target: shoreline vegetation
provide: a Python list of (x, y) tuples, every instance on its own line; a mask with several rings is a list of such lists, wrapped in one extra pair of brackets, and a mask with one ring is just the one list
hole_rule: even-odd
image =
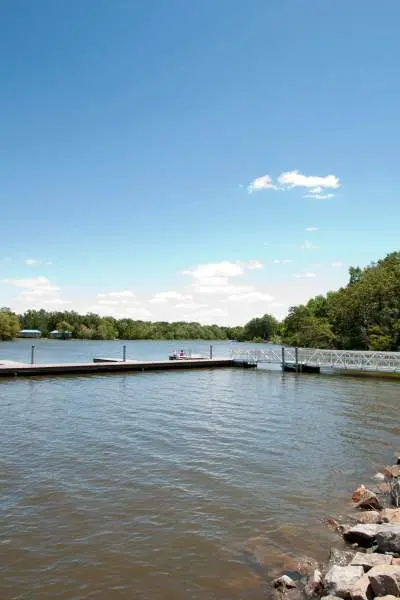
[(382, 473), (377, 473), (374, 477), (376, 485), (369, 489), (363, 485), (356, 489), (352, 496), (352, 509), (345, 524), (340, 524), (332, 518), (327, 521), (328, 526), (342, 539), (337, 547), (331, 547), (329, 558), (323, 565), (312, 559), (301, 558), (295, 571), (285, 572), (272, 582), (273, 590), (271, 597), (275, 600), (298, 600), (316, 598), (328, 600), (393, 600), (400, 597), (400, 455), (397, 453), (395, 465), (385, 467)]
[(126, 318), (116, 319), (110, 316), (103, 317), (93, 313), (81, 315), (74, 311), (63, 311), (29, 310), (18, 316), (7, 307), (0, 309), (0, 340), (13, 340), (21, 329), (39, 329), (43, 337), (47, 337), (51, 331), (72, 332), (72, 338), (102, 340), (114, 339), (129, 340), (232, 340), (243, 342), (269, 342), (295, 347), (326, 348), (357, 350), (395, 351), (400, 349), (400, 252), (392, 252), (382, 259), (363, 268), (350, 266), (347, 286), (310, 299), (307, 304), (291, 307), (285, 319), (281, 322), (268, 313), (252, 319), (243, 326), (202, 325), (197, 322), (153, 322)]

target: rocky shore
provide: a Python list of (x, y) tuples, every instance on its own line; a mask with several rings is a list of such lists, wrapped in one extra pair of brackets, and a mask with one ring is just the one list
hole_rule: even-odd
[(284, 573), (273, 582), (273, 600), (302, 600), (306, 599), (343, 600), (392, 600), (400, 597), (400, 454), (396, 459), (396, 464), (385, 468), (383, 473), (377, 473), (375, 477), (377, 484), (370, 489), (362, 485), (353, 492), (352, 499), (354, 510), (346, 523), (339, 523), (330, 519), (327, 523), (338, 533), (338, 547), (332, 547), (328, 560), (323, 565), (306, 560), (297, 572)]

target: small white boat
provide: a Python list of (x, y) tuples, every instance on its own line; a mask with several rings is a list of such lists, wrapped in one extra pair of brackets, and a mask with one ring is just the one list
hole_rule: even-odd
[(170, 355), (169, 356), (169, 360), (200, 360), (209, 358), (210, 357), (199, 354), (195, 354), (190, 351), (187, 351), (181, 350), (179, 351), (175, 351)]

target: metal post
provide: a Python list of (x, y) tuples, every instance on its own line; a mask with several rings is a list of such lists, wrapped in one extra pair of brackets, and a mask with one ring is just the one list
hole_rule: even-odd
[(31, 351), (31, 363), (33, 366), (34, 362), (35, 346), (33, 345), (32, 344)]
[(126, 362), (126, 345), (123, 345), (123, 362)]
[(211, 360), (213, 357), (213, 346), (211, 343), (210, 348), (209, 356)]
[(285, 349), (286, 348), (282, 347), (282, 371), (286, 370), (285, 369)]
[(295, 359), (296, 373), (300, 372), (299, 371), (298, 353), (298, 349), (296, 346), (295, 351)]

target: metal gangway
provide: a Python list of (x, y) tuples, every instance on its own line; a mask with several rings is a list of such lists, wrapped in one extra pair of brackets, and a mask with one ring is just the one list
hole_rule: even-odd
[(282, 368), (289, 367), (294, 367), (301, 371), (302, 366), (316, 367), (328, 369), (382, 372), (400, 372), (400, 352), (332, 350), (305, 348), (294, 348), (273, 346), (269, 348), (262, 348), (246, 347), (232, 351), (232, 358), (257, 363), (279, 364)]

